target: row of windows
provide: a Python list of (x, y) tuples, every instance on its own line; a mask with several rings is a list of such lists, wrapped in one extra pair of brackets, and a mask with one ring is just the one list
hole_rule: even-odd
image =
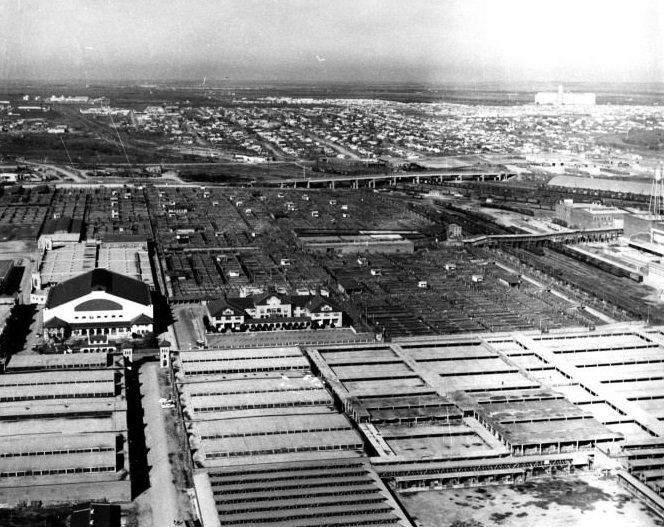
[(298, 358), (303, 356), (300, 354), (284, 354), (280, 355), (270, 355), (247, 357), (235, 357), (221, 358), (219, 357), (206, 359), (202, 358), (198, 358), (190, 360), (187, 360), (186, 356), (181, 358), (184, 364), (194, 362), (194, 363), (213, 362), (221, 362), (223, 363), (231, 361), (263, 360), (268, 359), (275, 359)]
[(69, 449), (46, 451), (22, 452), (12, 453), (0, 453), (0, 458), (24, 457), (56, 455), (85, 453), (106, 452), (116, 451), (114, 447), (94, 447), (90, 448)]
[[(74, 316), (75, 321), (76, 320), (83, 319), (88, 319), (92, 320), (97, 319), (106, 319), (111, 318), (115, 319), (117, 315), (99, 315), (95, 316), (89, 315), (91, 316)], [(117, 318), (122, 319), (122, 315), (118, 315)]]
[(226, 438), (276, 435), (301, 434), (309, 433), (326, 432), (349, 430), (348, 426), (342, 426), (330, 427), (323, 427), (303, 429), (279, 430), (252, 432), (244, 434), (240, 433), (228, 433), (226, 434), (220, 433), (209, 435), (201, 435), (201, 439), (205, 439), (209, 440)]
[(83, 379), (75, 379), (71, 380), (46, 381), (34, 382), (24, 382), (4, 383), (0, 384), (1, 387), (24, 386), (44, 386), (48, 385), (71, 384), (82, 384), (105, 383), (113, 383), (113, 379), (91, 379), (87, 380)]
[(110, 392), (87, 392), (85, 393), (79, 393), (73, 394), (69, 393), (36, 395), (28, 396), (4, 397), (0, 397), (0, 402), (28, 401), (35, 400), (55, 399), (66, 398), (95, 398), (114, 397), (116, 393)]
[(236, 457), (263, 455), (291, 453), (307, 452), (314, 451), (339, 450), (359, 449), (363, 448), (361, 444), (337, 444), (335, 445), (318, 445), (295, 447), (284, 447), (272, 449), (267, 449), (244, 451), (214, 452), (206, 453), (206, 458), (209, 459), (215, 458)]
[(240, 410), (251, 409), (274, 408), (306, 406), (321, 405), (326, 405), (331, 402), (327, 399), (322, 400), (306, 401), (293, 401), (285, 403), (265, 403), (247, 404), (227, 406), (203, 407), (195, 407), (195, 411), (199, 413)]
[(115, 472), (116, 470), (114, 466), (107, 466), (105, 467), (77, 468), (33, 470), (10, 472), (0, 472), (0, 478), (9, 477), (39, 476), (65, 474), (83, 473), (104, 472)]
[[(76, 411), (74, 412), (66, 412), (66, 418), (107, 418), (112, 417), (114, 411)], [(59, 412), (51, 413), (47, 412), (43, 413), (30, 414), (30, 419), (47, 419), (62, 418), (63, 414)], [(14, 416), (4, 417), (0, 421), (9, 421), (14, 422), (22, 420), (23, 416), (12, 415)]]
[[(274, 371), (284, 371), (284, 365), (276, 365), (272, 367), (264, 366), (253, 368), (243, 368), (231, 369), (227, 368), (204, 370), (198, 370), (191, 372), (184, 371), (186, 375), (213, 375), (218, 374), (241, 373), (250, 373)], [(309, 369), (309, 365), (288, 365), (288, 368), (292, 370), (304, 370)]]
[(294, 392), (318, 390), (322, 390), (322, 387), (310, 386), (301, 386), (303, 387), (294, 388), (288, 387), (288, 388), (269, 390), (253, 390), (231, 391), (226, 391), (222, 392), (216, 391), (203, 392), (189, 393), (188, 395), (191, 397), (214, 396), (224, 396), (238, 394), (248, 394), (257, 393), (266, 394), (275, 393)]
[[(327, 463), (322, 461), (314, 467), (308, 466), (290, 466), (287, 470), (282, 467), (270, 468), (264, 468), (256, 470), (248, 469), (243, 470), (239, 468), (233, 470), (229, 477), (235, 478), (242, 476), (255, 476), (265, 474), (282, 474), (286, 472), (294, 472), (299, 473), (314, 472), (317, 479), (320, 474), (343, 471), (345, 469), (363, 469), (364, 473), (368, 473), (362, 461), (343, 462)], [(227, 484), (218, 479), (227, 477), (230, 475), (223, 472), (216, 472), (212, 470), (209, 473), (212, 482), (212, 486)], [(230, 484), (235, 484), (231, 479)]]
[[(345, 479), (363, 477), (367, 476), (367, 470), (354, 471), (350, 469), (330, 472), (309, 468), (308, 471), (314, 473), (293, 475), (294, 470), (281, 471), (278, 477), (268, 477), (265, 472), (252, 473), (250, 477), (241, 478), (241, 485), (260, 484), (267, 485), (276, 483), (280, 481), (290, 481), (296, 479), (299, 481), (305, 481), (308, 479), (337, 479), (341, 478)], [(214, 487), (220, 487), (228, 485), (234, 485), (238, 483), (238, 480), (225, 480), (221, 481), (212, 479), (210, 484)], [(228, 495), (232, 492), (223, 491), (224, 495)], [(260, 477), (255, 479), (257, 473)], [(242, 473), (232, 475), (242, 475)], [(365, 478), (365, 482), (370, 481)]]
[[(72, 369), (76, 370), (80, 369), (99, 368), (104, 368), (108, 365), (105, 360), (98, 362), (94, 363), (76, 364), (51, 364), (46, 367), (39, 366), (39, 369), (52, 370)], [(37, 369), (35, 366), (21, 366), (17, 367), (13, 366), (11, 368), (12, 371), (29, 371)], [(115, 349), (113, 347), (113, 352)]]

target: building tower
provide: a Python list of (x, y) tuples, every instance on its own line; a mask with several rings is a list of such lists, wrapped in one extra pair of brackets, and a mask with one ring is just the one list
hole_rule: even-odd
[(662, 172), (660, 167), (656, 167), (652, 183), (649, 202), (649, 214), (658, 220), (661, 215), (661, 210), (664, 205), (664, 182), (662, 179)]

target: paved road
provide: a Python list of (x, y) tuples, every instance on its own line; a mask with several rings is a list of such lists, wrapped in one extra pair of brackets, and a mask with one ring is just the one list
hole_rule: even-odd
[(64, 177), (72, 178), (75, 182), (80, 183), (86, 182), (86, 178), (82, 174), (80, 171), (67, 167), (49, 164), (40, 163), (29, 161), (25, 161), (24, 164), (42, 167), (53, 171)]
[(179, 350), (196, 350), (199, 345), (198, 340), (206, 341), (205, 329), (202, 320), (205, 315), (205, 309), (201, 306), (189, 305), (179, 306), (174, 307), (173, 312), (175, 323), (171, 326), (177, 337), (177, 342), (173, 344), (179, 346)]
[(157, 363), (146, 363), (141, 366), (139, 377), (141, 386), (142, 404), (144, 413), (146, 445), (149, 450), (148, 455), (148, 463), (150, 467), (150, 484), (149, 495), (152, 512), (152, 527), (173, 527), (175, 521), (182, 521), (183, 517), (179, 509), (179, 502), (178, 491), (173, 482), (173, 477), (169, 460), (169, 448), (164, 416), (164, 412), (169, 410), (162, 409), (158, 401), (161, 396), (157, 373), (159, 367)]

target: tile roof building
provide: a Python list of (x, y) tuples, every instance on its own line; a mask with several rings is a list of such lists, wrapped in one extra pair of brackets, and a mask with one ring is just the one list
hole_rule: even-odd
[(319, 295), (296, 295), (292, 296), (275, 293), (266, 294), (241, 298), (225, 298), (216, 300), (207, 304), (208, 320), (216, 331), (241, 331), (282, 330), (333, 327), (341, 327), (343, 323), (343, 312), (332, 302), (327, 298)]

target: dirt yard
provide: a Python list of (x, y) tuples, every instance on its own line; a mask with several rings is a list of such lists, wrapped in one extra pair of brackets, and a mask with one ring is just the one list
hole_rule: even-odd
[(577, 476), (535, 480), (520, 485), (483, 487), (417, 492), (401, 495), (403, 504), (418, 526), (425, 527), (616, 527), (630, 526), (641, 527), (664, 526), (664, 522), (644, 505), (620, 487), (614, 479), (602, 479), (590, 473)]

